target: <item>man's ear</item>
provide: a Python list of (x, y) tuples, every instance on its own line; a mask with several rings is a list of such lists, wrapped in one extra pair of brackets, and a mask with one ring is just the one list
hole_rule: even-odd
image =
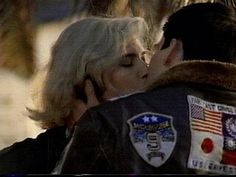
[(169, 67), (173, 66), (177, 64), (183, 60), (183, 46), (182, 41), (174, 39), (172, 39), (169, 47), (168, 47), (170, 52), (169, 53), (164, 64), (164, 65)]

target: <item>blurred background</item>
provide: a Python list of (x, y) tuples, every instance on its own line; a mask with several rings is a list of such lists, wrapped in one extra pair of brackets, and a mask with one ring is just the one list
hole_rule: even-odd
[(179, 8), (191, 3), (206, 2), (213, 2), (218, 1), (230, 5), (235, 5), (233, 0), (0, 0), (0, 149), (10, 145), (15, 142), (23, 140), (28, 137), (35, 138), (39, 133), (45, 131), (28, 118), (26, 108), (35, 106), (33, 100), (35, 94), (40, 91), (41, 81), (38, 72), (46, 68), (47, 64), (50, 59), (50, 51), (52, 46), (61, 32), (70, 24), (77, 20), (86, 16), (96, 15), (97, 16), (139, 16), (144, 17), (150, 26), (151, 34), (154, 40), (158, 40), (161, 34), (162, 25), (168, 15), (172, 13)]

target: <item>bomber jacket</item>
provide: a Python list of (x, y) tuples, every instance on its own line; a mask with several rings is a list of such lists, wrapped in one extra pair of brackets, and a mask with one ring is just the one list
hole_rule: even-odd
[(61, 169), (57, 173), (96, 174), (102, 173), (123, 174), (223, 174), (236, 174), (236, 65), (210, 61), (187, 61), (173, 67), (161, 75), (158, 79), (147, 92), (135, 94), (124, 98), (89, 109), (77, 124), (74, 134), (66, 150), (62, 159)]

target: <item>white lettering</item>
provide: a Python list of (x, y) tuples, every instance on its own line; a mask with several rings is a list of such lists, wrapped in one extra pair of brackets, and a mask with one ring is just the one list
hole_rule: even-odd
[(231, 113), (231, 114), (235, 113), (235, 109), (234, 111), (233, 107), (221, 105), (217, 105), (217, 108), (219, 112)]

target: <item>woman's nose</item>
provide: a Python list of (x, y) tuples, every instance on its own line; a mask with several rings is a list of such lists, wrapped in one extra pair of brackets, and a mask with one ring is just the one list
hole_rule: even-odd
[(139, 74), (140, 78), (147, 78), (148, 76), (148, 64), (144, 62), (141, 62), (140, 67), (140, 69)]

